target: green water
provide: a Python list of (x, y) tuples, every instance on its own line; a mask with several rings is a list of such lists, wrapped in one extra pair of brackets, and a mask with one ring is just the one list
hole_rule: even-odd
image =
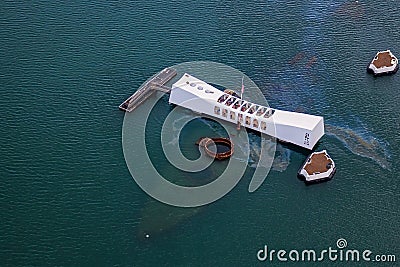
[[(400, 58), (400, 5), (398, 1), (361, 1), (356, 5), (346, 1), (317, 1), (215, 2), (211, 3), (163, 1), (105, 2), (68, 2), (43, 0), (34, 2), (0, 2), (0, 110), (2, 125), (0, 132), (0, 200), (1, 206), (0, 241), (0, 261), (2, 266), (205, 266), (233, 266), (274, 265), (269, 262), (260, 263), (255, 254), (265, 245), (275, 249), (324, 249), (335, 245), (338, 238), (345, 238), (350, 248), (397, 255), (397, 265), (400, 257), (398, 164), (400, 159), (399, 132), (400, 75), (376, 78), (366, 74), (366, 66), (378, 50), (390, 49)], [(217, 61), (241, 70), (259, 85), (271, 106), (289, 110), (298, 110), (324, 116), (328, 131), (316, 149), (327, 148), (339, 169), (331, 182), (306, 187), (295, 175), (306, 155), (304, 151), (293, 151), (281, 147), (278, 162), (261, 187), (253, 195), (246, 192), (253, 171), (250, 167), (236, 188), (219, 201), (198, 209), (178, 209), (160, 204), (148, 196), (136, 185), (125, 164), (121, 143), (121, 131), (124, 114), (117, 109), (118, 105), (149, 77), (165, 67), (183, 62), (200, 60)], [(222, 135), (221, 129), (197, 120), (191, 128), (187, 127), (180, 139), (184, 152), (190, 157), (196, 155), (197, 149), (192, 142), (198, 138), (192, 133)], [(173, 170), (158, 152), (159, 132), (147, 130), (152, 159), (174, 176)], [(165, 116), (170, 108), (166, 97), (158, 103)], [(188, 177), (202, 183), (202, 175)], [(224, 167), (222, 163), (213, 170), (217, 174)], [(150, 239), (142, 238), (146, 232), (151, 232)], [(325, 262), (315, 266), (328, 266), (333, 263)], [(252, 136), (254, 147), (258, 137)], [(296, 263), (307, 267), (311, 263)]]

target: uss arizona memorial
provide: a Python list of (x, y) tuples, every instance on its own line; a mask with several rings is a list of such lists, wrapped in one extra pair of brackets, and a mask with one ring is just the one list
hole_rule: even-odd
[(203, 81), (196, 78), (186, 73), (178, 81), (173, 84), (170, 92), (169, 103), (177, 105), (191, 110), (197, 113), (204, 114), (214, 117), (248, 128), (277, 138), (282, 141), (291, 143), (311, 150), (324, 134), (324, 122), (323, 117), (294, 112), (284, 111), (264, 106), (244, 100), (239, 97), (224, 92)]

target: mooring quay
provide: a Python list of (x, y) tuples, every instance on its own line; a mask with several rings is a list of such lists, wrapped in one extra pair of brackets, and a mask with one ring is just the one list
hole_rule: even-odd
[(160, 72), (153, 77), (139, 88), (136, 92), (123, 102), (119, 107), (121, 110), (129, 112), (133, 111), (137, 107), (152, 95), (156, 91), (161, 91), (166, 93), (170, 93), (170, 88), (164, 85), (170, 80), (177, 75), (176, 70), (170, 68), (166, 68)]

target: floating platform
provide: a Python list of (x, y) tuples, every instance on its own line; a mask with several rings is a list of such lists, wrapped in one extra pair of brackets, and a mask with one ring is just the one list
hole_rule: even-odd
[(166, 93), (170, 93), (170, 88), (165, 86), (165, 84), (178, 74), (177, 73), (176, 70), (170, 68), (166, 68), (155, 75), (144, 84), (132, 95), (122, 103), (119, 107), (120, 110), (127, 112), (131, 112), (141, 104), (152, 95), (155, 91), (161, 91)]
[(397, 72), (399, 67), (398, 62), (398, 60), (393, 54), (390, 50), (388, 50), (384, 51), (378, 52), (367, 68), (367, 71), (375, 76), (379, 76), (384, 75), (393, 74)]
[(306, 160), (303, 165), (298, 172), (298, 176), (304, 180), (306, 184), (315, 183), (326, 181), (332, 179), (336, 171), (336, 167), (334, 162), (325, 149), (321, 151), (312, 153)]

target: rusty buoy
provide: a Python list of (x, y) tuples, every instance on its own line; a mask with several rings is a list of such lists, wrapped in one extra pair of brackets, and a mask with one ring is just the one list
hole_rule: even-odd
[[(228, 158), (231, 157), (234, 151), (234, 147), (232, 142), (227, 138), (218, 137), (218, 138), (201, 137), (201, 138), (195, 143), (201, 147), (204, 147), (205, 152), (211, 157), (219, 160), (223, 160)], [(225, 146), (229, 148), (229, 150), (227, 151), (218, 153), (217, 151), (213, 151), (208, 148), (212, 143), (215, 143), (216, 145), (220, 144)]]

